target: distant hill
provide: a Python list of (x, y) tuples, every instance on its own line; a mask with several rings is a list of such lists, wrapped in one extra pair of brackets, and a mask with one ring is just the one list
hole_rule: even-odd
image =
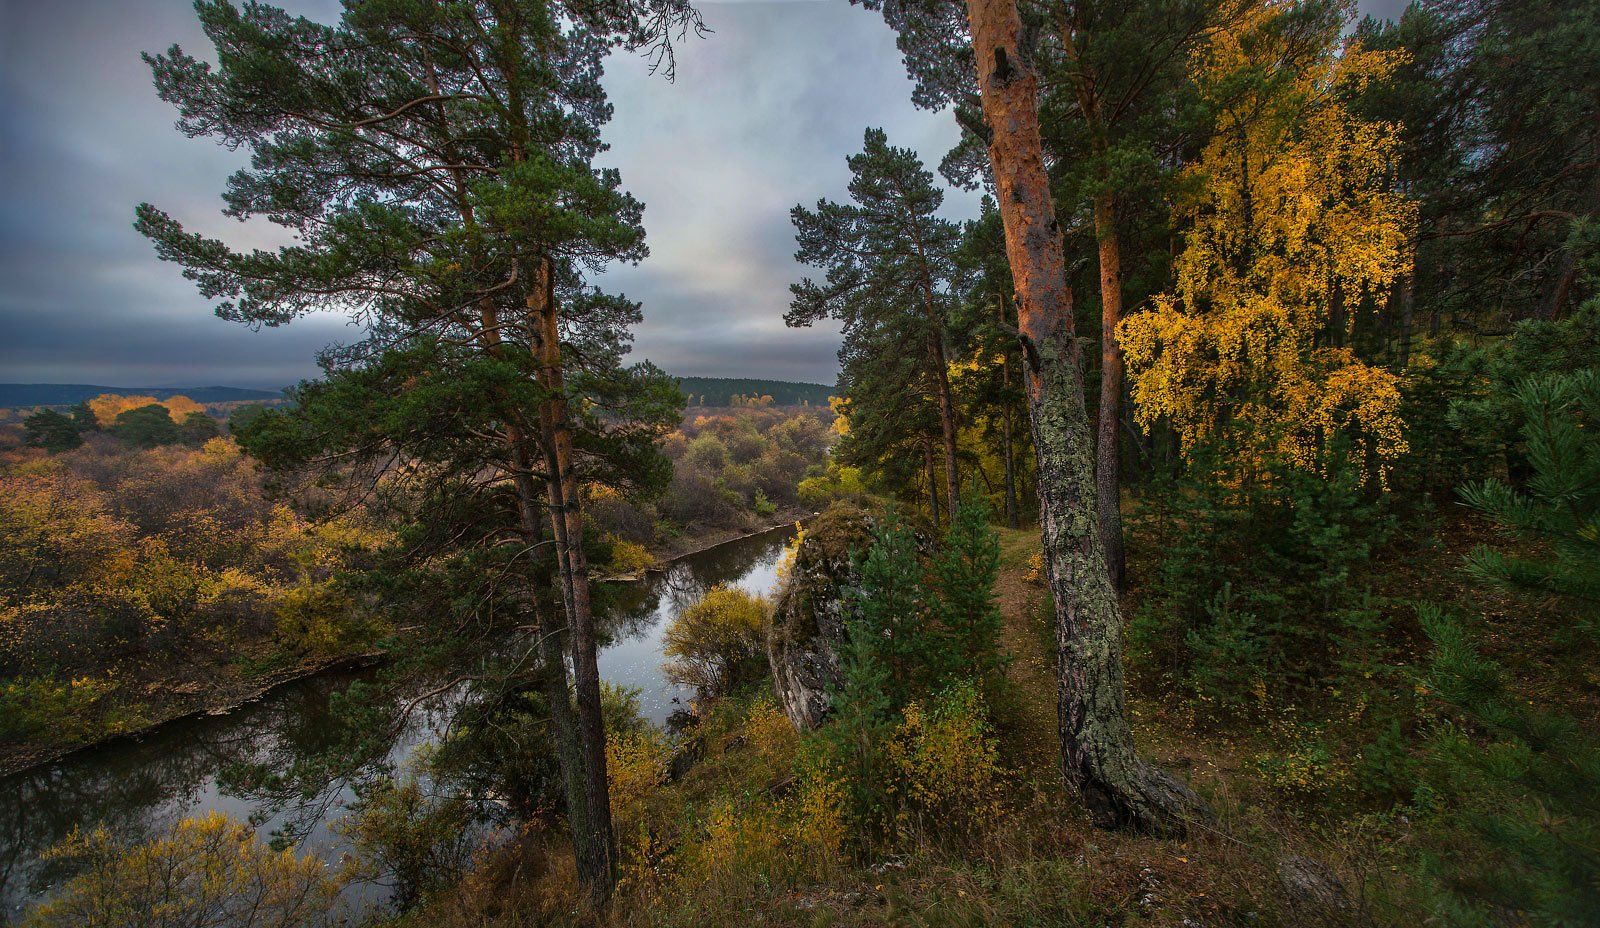
[(734, 395), (749, 397), (771, 395), (775, 405), (794, 406), (807, 402), (812, 406), (826, 406), (830, 395), (836, 391), (834, 387), (811, 383), (739, 378), (681, 377), (677, 379), (680, 390), (688, 397), (690, 406), (729, 406)]
[(126, 387), (80, 384), (34, 384), (0, 383), (0, 407), (58, 406), (71, 405), (107, 393), (123, 395), (146, 395), (162, 399), (181, 394), (201, 404), (249, 401), (264, 401), (282, 399), (282, 392), (220, 386), (169, 388)]

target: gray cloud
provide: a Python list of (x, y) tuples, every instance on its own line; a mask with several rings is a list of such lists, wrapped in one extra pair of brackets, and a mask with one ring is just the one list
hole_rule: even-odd
[[(222, 218), (218, 193), (245, 156), (173, 131), (174, 112), (156, 98), (138, 53), (178, 43), (197, 53), (209, 51), (186, 0), (20, 0), (0, 4), (0, 380), (150, 385), (215, 383), (276, 387), (316, 373), (312, 358), (320, 347), (355, 336), (339, 319), (313, 318), (259, 333), (218, 319), (173, 266), (161, 264), (130, 225), (133, 204), (152, 201), (198, 230), (244, 245), (273, 242), (273, 229)], [(915, 148), (932, 165), (957, 138), (949, 116), (914, 110), (892, 34), (877, 16), (838, 0), (706, 4), (702, 8), (713, 35), (682, 47), (676, 83), (650, 76), (641, 58), (619, 54), (609, 64), (607, 82), (616, 110), (604, 163), (621, 169), (626, 186), (644, 201), (652, 256), (640, 266), (614, 268), (600, 282), (645, 304), (634, 353), (679, 374), (773, 377), (831, 382), (836, 373), (837, 328), (788, 330), (781, 323), (790, 284), (806, 272), (794, 263), (788, 211), (795, 203), (843, 197), (848, 175), (843, 158), (859, 149), (864, 127), (883, 126), (894, 144)], [(291, 10), (326, 19), (337, 14), (334, 0), (287, 2)], [(952, 191), (946, 211), (954, 219), (976, 214), (976, 196)]]

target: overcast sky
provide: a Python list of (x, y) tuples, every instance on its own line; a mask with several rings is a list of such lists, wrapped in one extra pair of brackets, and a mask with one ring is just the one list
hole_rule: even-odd
[[(156, 97), (139, 53), (173, 44), (210, 55), (187, 0), (0, 0), (0, 382), (92, 382), (117, 386), (226, 385), (276, 388), (315, 374), (314, 354), (328, 343), (354, 340), (358, 333), (332, 318), (311, 318), (260, 332), (216, 318), (175, 266), (161, 263), (131, 226), (133, 205), (149, 200), (197, 230), (246, 246), (263, 240), (261, 233), (220, 216), (222, 183), (246, 158), (206, 140), (187, 140), (173, 129), (174, 112)], [(616, 110), (603, 163), (621, 169), (625, 185), (646, 204), (645, 222), (652, 256), (640, 266), (614, 269), (601, 283), (645, 305), (634, 352), (679, 375), (764, 377), (832, 383), (836, 375), (837, 329), (787, 330), (782, 321), (790, 284), (806, 273), (792, 261), (791, 206), (845, 195), (845, 156), (860, 149), (864, 127), (881, 125), (895, 144), (914, 148), (932, 166), (956, 139), (950, 117), (914, 110), (893, 37), (879, 16), (838, 0), (698, 3), (713, 34), (681, 48), (677, 83), (649, 76), (643, 60), (619, 54), (609, 62), (606, 83)], [(338, 13), (334, 0), (295, 0), (288, 9), (330, 21)], [(957, 219), (976, 214), (976, 197), (952, 191), (945, 212)], [(1388, 15), (1401, 0), (1364, 0), (1363, 8)]]

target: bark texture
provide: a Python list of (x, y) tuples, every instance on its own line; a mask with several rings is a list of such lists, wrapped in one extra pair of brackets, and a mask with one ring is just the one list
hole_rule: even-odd
[(1020, 54), (1022, 27), (1014, 0), (968, 0), (967, 9), (985, 121), (990, 132), (989, 153), (1016, 291), (1019, 333), (1024, 351), (1024, 375), (1037, 458), (1043, 546), (1054, 600), (1058, 675), (1058, 719), (1064, 774), (1098, 825), (1178, 834), (1199, 803), (1188, 787), (1138, 759), (1125, 712), (1120, 610), (1106, 565), (1100, 535), (1093, 450), (1083, 388), (1080, 350), (1072, 331), (1071, 296), (1066, 284), (1064, 254), (1044, 165), (1036, 102), (1037, 78)]

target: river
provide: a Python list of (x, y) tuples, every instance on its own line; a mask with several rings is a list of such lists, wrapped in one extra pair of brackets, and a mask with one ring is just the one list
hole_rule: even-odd
[[(339, 781), (318, 797), (268, 800), (229, 786), (228, 769), (267, 758), (284, 764), (330, 746), (331, 696), (365, 673), (332, 673), (288, 684), (259, 701), (223, 715), (176, 722), (135, 741), (112, 742), (0, 780), (0, 924), (8, 923), (33, 903), (48, 896), (72, 873), (64, 865), (40, 861), (40, 854), (76, 829), (105, 825), (120, 841), (144, 841), (180, 818), (216, 810), (253, 824), (264, 839), (287, 830), (298, 836), (298, 846), (334, 862), (347, 850), (344, 838), (332, 827), (354, 795), (348, 784)], [(663, 679), (660, 639), (669, 620), (716, 583), (733, 585), (755, 594), (769, 594), (776, 583), (777, 562), (794, 529), (786, 527), (719, 545), (680, 559), (641, 580), (621, 583), (597, 623), (610, 635), (597, 660), (603, 679), (639, 690), (641, 708), (651, 721), (662, 725), (691, 695)], [(449, 719), (449, 693), (413, 710), (387, 757), (398, 766), (420, 747), (436, 739)], [(346, 895), (356, 908), (383, 903), (389, 896), (386, 887), (364, 884)]]

